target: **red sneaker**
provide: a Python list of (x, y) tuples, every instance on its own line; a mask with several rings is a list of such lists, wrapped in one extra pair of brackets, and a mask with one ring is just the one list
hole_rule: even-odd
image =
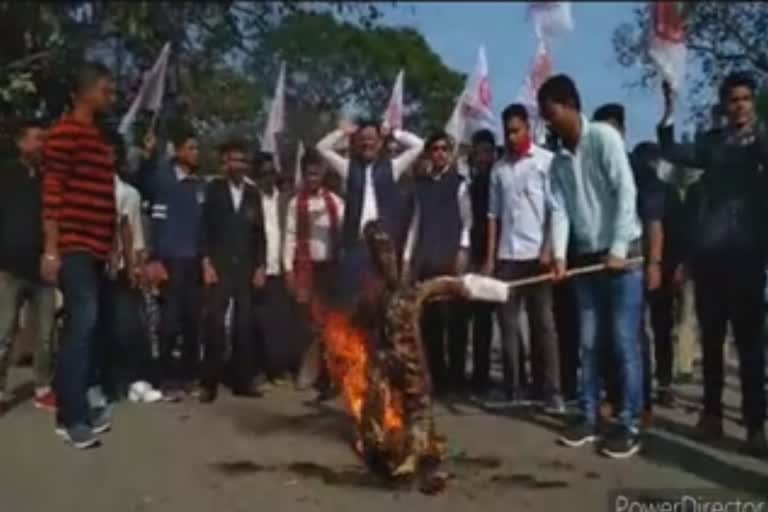
[(39, 409), (51, 412), (55, 412), (57, 408), (56, 397), (52, 391), (48, 391), (48, 392), (40, 396), (36, 396), (34, 402), (34, 406)]

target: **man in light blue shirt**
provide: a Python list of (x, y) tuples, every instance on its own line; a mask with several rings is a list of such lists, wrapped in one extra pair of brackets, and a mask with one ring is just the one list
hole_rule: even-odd
[(551, 171), (551, 212), (555, 275), (558, 280), (565, 277), (567, 244), (570, 233), (575, 256), (571, 264), (577, 266), (604, 263), (606, 270), (577, 277), (574, 281), (580, 324), (581, 380), (581, 417), (563, 432), (560, 441), (567, 446), (580, 446), (596, 440), (600, 391), (601, 355), (604, 350), (603, 343), (611, 343), (622, 380), (622, 413), (619, 427), (604, 440), (600, 449), (604, 454), (616, 458), (628, 458), (640, 450), (639, 419), (643, 404), (640, 327), (642, 318), (644, 285), (641, 267), (629, 267), (627, 260), (641, 255), (641, 227), (636, 208), (637, 191), (623, 141), (617, 131), (607, 124), (591, 122), (582, 115), (579, 94), (572, 80), (563, 74), (549, 79), (537, 92), (540, 112), (564, 144), (553, 160)]

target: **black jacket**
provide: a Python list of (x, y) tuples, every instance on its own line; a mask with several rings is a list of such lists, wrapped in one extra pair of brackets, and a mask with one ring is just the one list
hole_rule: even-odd
[(4, 271), (19, 277), (35, 281), (39, 278), (40, 259), (43, 251), (42, 207), (41, 180), (39, 175), (31, 176), (28, 169), (18, 159), (8, 162), (0, 167), (0, 271)]
[(686, 198), (686, 258), (692, 265), (717, 266), (726, 261), (735, 266), (746, 264), (764, 264), (768, 250), (768, 229), (764, 224), (768, 210), (768, 134), (763, 125), (758, 125), (750, 136), (738, 135), (727, 129), (712, 130), (703, 134), (693, 143), (686, 144), (674, 143), (673, 126), (659, 127), (658, 136), (663, 156), (674, 164), (705, 170), (702, 178), (689, 189)]
[(229, 187), (229, 183), (226, 179), (217, 178), (207, 185), (206, 198), (203, 209), (202, 236), (203, 256), (210, 258), (219, 276), (236, 276), (246, 278), (251, 275), (256, 269), (265, 265), (266, 257), (266, 239), (264, 225), (263, 208), (260, 194), (255, 186), (245, 183), (242, 200), (239, 209), (235, 211)]

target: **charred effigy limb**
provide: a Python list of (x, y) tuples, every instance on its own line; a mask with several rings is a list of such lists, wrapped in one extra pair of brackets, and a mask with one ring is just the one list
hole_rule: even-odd
[(371, 468), (393, 478), (417, 474), (423, 478), (434, 478), (444, 451), (443, 441), (436, 435), (432, 411), (432, 383), (421, 335), (420, 320), (425, 304), (432, 301), (467, 298), (467, 291), (461, 279), (453, 277), (440, 277), (415, 285), (407, 285), (400, 282), (394, 245), (377, 221), (366, 224), (364, 235), (374, 262), (384, 282), (383, 290), (379, 299), (383, 316), (382, 343), (370, 359), (367, 369), (367, 386), (359, 424), (359, 432), (362, 454)]

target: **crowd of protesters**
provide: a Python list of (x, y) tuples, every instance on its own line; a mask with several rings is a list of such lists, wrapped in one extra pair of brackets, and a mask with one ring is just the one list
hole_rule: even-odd
[[(625, 107), (606, 103), (587, 118), (574, 82), (564, 74), (550, 78), (538, 91), (539, 112), (550, 129), (546, 145), (535, 144), (528, 109), (516, 103), (502, 111), (503, 141), (487, 129), (475, 132), (468, 147), (461, 147), (445, 132), (432, 133), (426, 140), (402, 130), (386, 130), (376, 122), (343, 123), (302, 157), (300, 184), (277, 170), (273, 157), (232, 138), (218, 147), (219, 169), (200, 169), (198, 141), (192, 130), (170, 134), (169, 150), (149, 131), (140, 148), (132, 148), (100, 121), (114, 103), (115, 85), (107, 67), (86, 62), (73, 81), (71, 109), (49, 126), (29, 121), (15, 130), (16, 155), (0, 168), (0, 415), (13, 400), (6, 379), (23, 308), (25, 327), (34, 346), (35, 405), (56, 412), (55, 431), (79, 449), (94, 446), (111, 426), (112, 405), (126, 398), (136, 402), (175, 401), (194, 395), (203, 403), (213, 402), (224, 384), (237, 396), (258, 398), (281, 381), (318, 389), (320, 401), (336, 396), (313, 321), (316, 306), (368, 291), (374, 273), (361, 234), (367, 222), (378, 219), (399, 248), (404, 281), (419, 282), (440, 275), (479, 273), (510, 281), (552, 273), (553, 278), (512, 290), (506, 305), (464, 301), (432, 303), (422, 317), (422, 332), (435, 394), (443, 398), (470, 396), (491, 407), (531, 404), (555, 415), (573, 411), (558, 441), (573, 448), (599, 440), (601, 452), (615, 458), (631, 457), (641, 448), (642, 433), (652, 422), (652, 406), (675, 407), (674, 381), (692, 381), (695, 343), (701, 346), (704, 399), (698, 431), (709, 440), (723, 435), (724, 344), (730, 326), (738, 354), (746, 445), (754, 456), (766, 456), (764, 314), (768, 200), (768, 134), (755, 116), (755, 83), (747, 74), (733, 73), (723, 83), (719, 94), (724, 120), (689, 145), (673, 141), (674, 98), (666, 86), (657, 142), (640, 142), (630, 154), (625, 146)], [(490, 377), (494, 322), (498, 323), (504, 376), (498, 384)], [(702, 176), (691, 186), (675, 180), (696, 170)], [(598, 265), (598, 271), (570, 276), (571, 271)]]

